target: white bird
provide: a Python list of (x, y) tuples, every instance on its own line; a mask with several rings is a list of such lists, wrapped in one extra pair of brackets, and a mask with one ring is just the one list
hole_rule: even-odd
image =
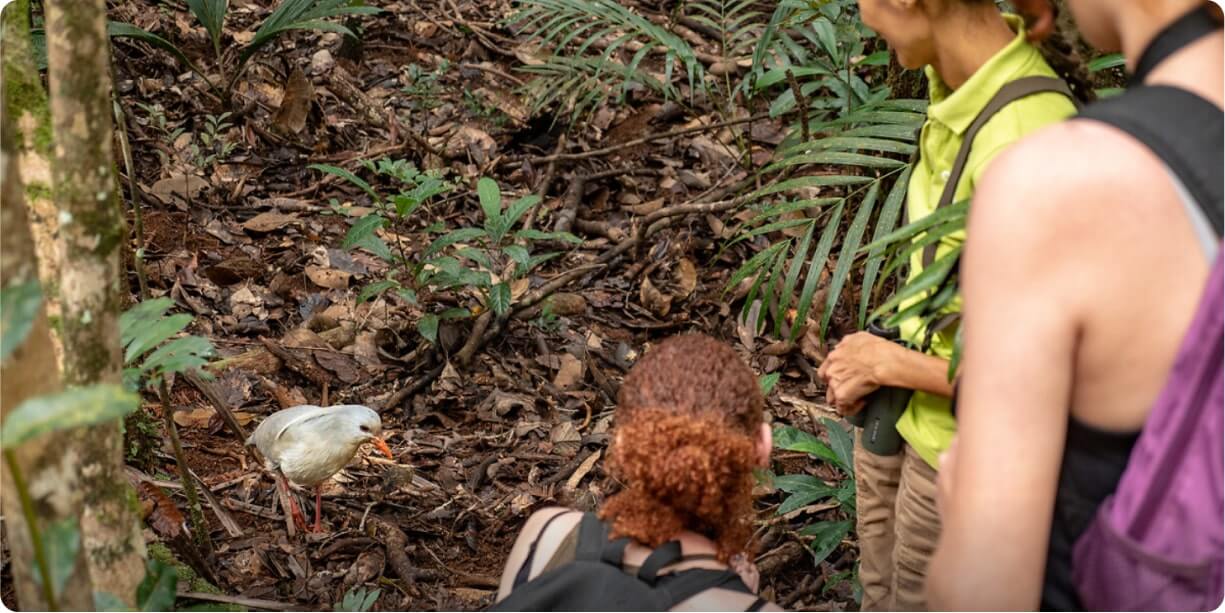
[[(394, 458), (391, 450), (380, 437), (382, 426), (379, 414), (364, 405), (341, 405), (326, 407), (311, 405), (300, 405), (273, 413), (260, 423), (245, 442), (255, 445), (266, 459), (269, 468), (277, 477), (278, 485), (288, 494), (285, 478), (300, 486), (313, 487), (316, 495), (314, 532), (321, 531), (321, 484), (348, 464), (362, 444), (370, 442), (389, 458)], [(305, 530), (305, 519), (290, 498), (293, 517)]]

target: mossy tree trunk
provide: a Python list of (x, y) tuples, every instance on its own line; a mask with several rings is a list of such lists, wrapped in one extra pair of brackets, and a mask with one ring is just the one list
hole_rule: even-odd
[[(47, 102), (31, 56), (27, 0), (21, 0), (3, 12), (2, 59), (4, 94), (0, 114), (0, 227), (0, 274), (6, 290), (39, 282), (38, 260), (31, 231), (20, 166), (45, 168), (50, 141)], [(53, 435), (25, 443), (13, 451), (29, 487), (40, 528), (64, 519), (80, 520), (83, 502), (76, 465), (78, 456)], [(44, 302), (39, 307), (30, 332), (22, 344), (0, 366), (0, 420), (27, 399), (56, 392), (62, 387)], [(24, 610), (44, 610), (49, 606), (35, 581), (32, 543), (8, 464), (2, 470), (4, 496), (0, 497), (10, 547), (17, 603), (5, 603)], [(56, 604), (63, 610), (93, 609), (92, 590), (84, 552), (80, 552)]]
[[(118, 326), (120, 303), (120, 256), (124, 232), (122, 214), (113, 176), (111, 90), (105, 0), (47, 0), (46, 5), (48, 76), (55, 147), (51, 166), (55, 198), (60, 211), (60, 289), (65, 382), (70, 385), (120, 382), (122, 365)], [(94, 587), (131, 603), (144, 573), (145, 545), (141, 536), (134, 494), (124, 471), (120, 423), (90, 428), (77, 438), (85, 506), (82, 521), (82, 545), (86, 551)]]

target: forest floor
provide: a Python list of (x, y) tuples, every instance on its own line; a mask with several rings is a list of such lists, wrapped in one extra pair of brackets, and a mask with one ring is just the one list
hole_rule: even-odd
[[(554, 504), (593, 510), (614, 488), (601, 463), (619, 380), (651, 343), (686, 330), (708, 333), (735, 346), (756, 372), (782, 374), (769, 399), (770, 419), (820, 433), (818, 419), (829, 415), (810, 360), (798, 349), (760, 337), (740, 322), (736, 292), (723, 292), (732, 273), (751, 252), (744, 243), (726, 248), (745, 212), (692, 206), (729, 199), (732, 187), (749, 177), (734, 146), (739, 135), (753, 142), (752, 164), (764, 164), (783, 135), (783, 122), (766, 119), (717, 129), (718, 116), (643, 96), (600, 108), (581, 122), (528, 109), (519, 93), (531, 54), (503, 25), (510, 3), (467, 0), (400, 0), (374, 3), (384, 12), (360, 19), (361, 45), (352, 47), (339, 34), (302, 31), (281, 38), (256, 56), (237, 84), (228, 107), (169, 54), (126, 39), (113, 44), (116, 90), (126, 121), (133, 177), (120, 165), (125, 193), (133, 185), (143, 213), (142, 248), (149, 296), (168, 296), (196, 319), (189, 331), (208, 338), (225, 360), (210, 383), (176, 379), (170, 392), (191, 468), (212, 494), (205, 510), (216, 553), (192, 563), (174, 517), (186, 508), (168, 444), (161, 445), (160, 405), (151, 393), (130, 429), (129, 465), (146, 511), (148, 541), (164, 541), (182, 562), (212, 579), (223, 600), (254, 608), (330, 610), (353, 587), (382, 590), (372, 609), (477, 609), (491, 605), (505, 557), (524, 519), (535, 509)], [(479, 176), (496, 178), (504, 194), (542, 194), (538, 227), (551, 231), (560, 215), (576, 214), (571, 230), (584, 239), (513, 287), (516, 301), (566, 274), (568, 281), (537, 308), (522, 311), (466, 361), (459, 356), (473, 335), (473, 319), (443, 320), (433, 347), (416, 330), (427, 304), (473, 308), (480, 301), (467, 291), (438, 292), (413, 303), (392, 292), (359, 303), (359, 290), (386, 275), (388, 264), (363, 250), (340, 248), (352, 223), (371, 209), (369, 194), (308, 164), (331, 164), (361, 175), (379, 192), (393, 190), (388, 180), (363, 169), (360, 160), (408, 160), (421, 168), (443, 168), (458, 189), (381, 238), (409, 250), (424, 249), (429, 224), (480, 225), (474, 185)], [(270, 481), (214, 408), (227, 405), (247, 431), (275, 409), (301, 404), (366, 404), (380, 411), (394, 460), (364, 451), (324, 489), (324, 535), (289, 534)], [(858, 556), (852, 536), (816, 564), (800, 527), (840, 515), (836, 505), (814, 505), (779, 516), (780, 495), (763, 479), (757, 502), (763, 595), (791, 609), (855, 610), (850, 573)], [(174, 40), (208, 72), (213, 52), (206, 33), (186, 10), (151, 0), (114, 1), (111, 16)], [(224, 39), (247, 41), (269, 10), (267, 1), (231, 0)], [(772, 471), (835, 476), (800, 453), (777, 453)], [(644, 219), (672, 222), (639, 239)], [(849, 317), (835, 316), (831, 338), (850, 330)], [(649, 217), (675, 206), (690, 206), (696, 214)], [(688, 129), (692, 130), (643, 144), (634, 139)], [(140, 281), (131, 267), (128, 276), (134, 302)], [(301, 495), (307, 514), (313, 513), (313, 496)]]

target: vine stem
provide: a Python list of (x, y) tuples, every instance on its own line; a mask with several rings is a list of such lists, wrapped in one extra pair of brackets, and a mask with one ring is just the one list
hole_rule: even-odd
[(16, 454), (11, 450), (4, 450), (4, 456), (7, 463), (18, 494), (22, 511), (30, 537), (37, 567), (41, 576), (40, 582), (43, 595), (49, 610), (58, 611), (59, 607), (54, 593), (48, 561), (37, 522), (37, 518), (24, 476), (17, 462)]
[(173, 409), (170, 404), (168, 387), (164, 376), (159, 376), (158, 391), (163, 411), (163, 417), (166, 429), (170, 438), (184, 492), (187, 497), (193, 532), (198, 545), (204, 548), (210, 555), (213, 549), (208, 533), (194, 480), (188, 468), (176, 425), (173, 419)]

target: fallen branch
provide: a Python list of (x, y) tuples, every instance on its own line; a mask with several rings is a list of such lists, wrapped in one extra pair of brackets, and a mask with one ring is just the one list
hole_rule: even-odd
[(387, 562), (392, 569), (406, 584), (411, 586), (415, 581), (417, 574), (407, 555), (408, 539), (405, 533), (393, 523), (371, 513), (366, 520), (375, 527), (376, 535), (380, 540), (387, 554)]
[(205, 593), (201, 592), (180, 591), (176, 594), (180, 598), (239, 605), (251, 608), (274, 611), (293, 611), (303, 609), (302, 605), (291, 603), (244, 597)]
[(647, 136), (602, 148), (576, 153), (560, 153), (537, 157), (512, 156), (505, 159), (503, 163), (511, 163), (520, 162), (526, 159), (533, 164), (564, 160), (569, 161), (583, 159), (605, 155), (638, 145), (654, 141), (738, 125), (770, 118), (769, 113), (761, 113), (753, 116), (676, 130)]
[(248, 436), (245, 430), (221, 395), (212, 383), (193, 371), (183, 373), (184, 378), (201, 392), (211, 403), (226, 425), (239, 441), (243, 443), (244, 447), (255, 462), (255, 466), (263, 466), (263, 460), (259, 455), (257, 450), (253, 447), (245, 445)]

